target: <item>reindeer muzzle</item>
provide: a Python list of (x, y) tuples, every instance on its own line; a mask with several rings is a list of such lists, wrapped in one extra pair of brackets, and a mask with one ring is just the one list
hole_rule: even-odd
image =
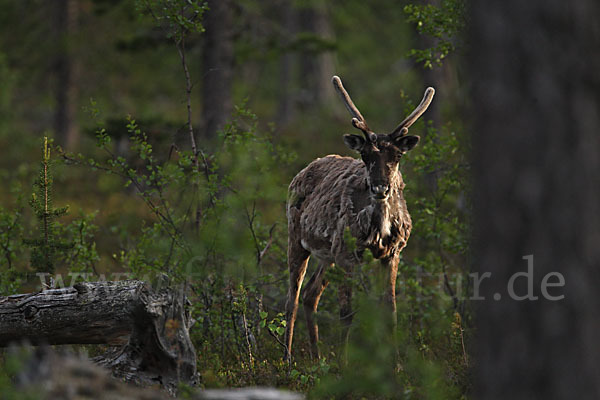
[(373, 197), (377, 200), (386, 200), (389, 195), (390, 189), (389, 185), (383, 185), (385, 184), (381, 185), (371, 185), (370, 188), (371, 193)]

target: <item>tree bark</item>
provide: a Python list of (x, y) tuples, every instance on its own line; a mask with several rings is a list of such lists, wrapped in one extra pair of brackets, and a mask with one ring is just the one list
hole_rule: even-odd
[(317, 108), (327, 103), (335, 96), (331, 78), (335, 73), (332, 53), (316, 43), (317, 40), (330, 41), (333, 35), (325, 2), (316, 1), (301, 6), (297, 9), (298, 27), (302, 35), (312, 35), (315, 42), (311, 45), (316, 47), (303, 50), (300, 55), (300, 72), (299, 77), (301, 92), (299, 100), (299, 105), (304, 108)]
[(77, 0), (58, 0), (56, 4), (55, 30), (57, 49), (54, 69), (55, 73), (55, 99), (56, 103), (54, 115), (54, 129), (59, 143), (68, 149), (72, 149), (78, 144), (79, 134), (76, 123), (76, 112), (78, 93), (76, 81), (77, 71), (77, 64), (73, 50), (73, 42), (78, 28), (79, 4)]
[[(600, 398), (600, 317), (600, 73), (600, 25), (597, 20), (600, 4), (597, 0), (564, 1), (560, 0), (505, 0), (500, 2), (471, 2), (470, 75), (473, 80), (472, 100), (475, 225), (475, 265), (480, 278), (486, 271), (492, 274), (481, 285), (479, 292), (484, 301), (475, 301), (477, 334), (474, 352), (477, 362), (473, 369), (476, 380), (475, 397), (482, 399), (557, 399)], [(512, 281), (516, 296), (524, 297), (531, 289), (526, 275), (515, 278), (515, 272), (527, 272), (531, 265), (532, 299), (518, 300), (508, 292)], [(558, 285), (541, 290), (548, 273), (560, 273), (564, 278), (564, 287), (556, 274), (549, 281)]]
[(126, 343), (133, 328), (134, 309), (138, 306), (140, 285), (122, 282), (117, 284), (100, 284), (94, 285), (82, 284), (62, 289), (53, 289), (35, 293), (14, 295), (0, 299), (0, 346), (4, 347), (13, 342), (24, 340), (33, 344), (98, 344), (121, 345)]
[(230, 117), (233, 108), (232, 89), (234, 61), (234, 53), (232, 32), (233, 28), (233, 6), (231, 0), (207, 0), (209, 8), (204, 17), (204, 24), (206, 31), (204, 35), (203, 60), (203, 107), (204, 135), (209, 140), (215, 138), (218, 130), (222, 129)]
[(0, 298), (0, 346), (6, 346), (11, 343), (24, 341), (34, 344), (96, 344), (125, 345), (97, 358), (96, 362), (111, 369), (117, 377), (140, 384), (153, 384), (158, 381), (171, 390), (180, 382), (194, 383), (196, 379), (196, 360), (195, 351), (189, 335), (192, 320), (186, 310), (186, 300), (184, 296), (170, 289), (153, 291), (142, 281), (123, 281), (118, 282), (86, 282), (62, 289), (45, 290), (38, 293), (16, 295)]
[(295, 56), (289, 47), (296, 30), (295, 25), (294, 10), (292, 0), (281, 0), (278, 5), (278, 13), (281, 21), (282, 37), (282, 41), (284, 52), (280, 57), (279, 66), (278, 103), (276, 121), (279, 128), (285, 127), (291, 122), (294, 112), (293, 66), (295, 61)]

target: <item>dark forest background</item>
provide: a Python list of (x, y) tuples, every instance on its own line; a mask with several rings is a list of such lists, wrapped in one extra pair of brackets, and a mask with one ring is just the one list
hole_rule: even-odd
[[(151, 281), (164, 276), (173, 284), (183, 281), (190, 285), (196, 324), (191, 331), (199, 354), (199, 370), (204, 386), (276, 385), (303, 391), (391, 395), (401, 390), (409, 396), (449, 390), (460, 398), (468, 388), (467, 321), (468, 195), (465, 133), (458, 112), (465, 103), (456, 48), (461, 48), (465, 14), (461, 1), (446, 1), (431, 5), (392, 1), (277, 1), (227, 0), (202, 2), (154, 1), (48, 1), (1, 2), (0, 67), (2, 71), (0, 113), (1, 170), (4, 188), (0, 193), (0, 294), (39, 289), (38, 272), (59, 273), (69, 285), (75, 271), (78, 279), (144, 278)], [(399, 329), (405, 370), (397, 375), (388, 366), (392, 348), (378, 349), (383, 334), (373, 313), (379, 294), (369, 272), (379, 265), (367, 260), (353, 279), (361, 305), (346, 364), (340, 340), (336, 286), (324, 293), (319, 312), (324, 360), (311, 362), (303, 319), (298, 326), (292, 367), (282, 361), (283, 313), (287, 283), (285, 202), (287, 186), (295, 174), (315, 158), (334, 153), (355, 156), (343, 145), (342, 134), (352, 130), (350, 118), (330, 84), (332, 75), (340, 75), (358, 106), (376, 132), (388, 133), (417, 105), (426, 86), (437, 88), (434, 104), (412, 131), (422, 137), (420, 149), (404, 159), (402, 168), (407, 186), (406, 195), (416, 228), (401, 262)], [(50, 140), (51, 200), (55, 208), (68, 206), (68, 212), (52, 220), (50, 242), (36, 247), (34, 239), (46, 234), (30, 204), (47, 135)], [(352, 377), (369, 369), (372, 377), (359, 382)], [(331, 280), (343, 279), (334, 268)]]

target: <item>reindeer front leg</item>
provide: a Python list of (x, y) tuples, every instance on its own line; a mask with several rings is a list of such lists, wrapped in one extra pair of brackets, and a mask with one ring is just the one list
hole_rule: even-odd
[(383, 296), (383, 300), (391, 313), (390, 325), (391, 329), (390, 333), (392, 342), (394, 347), (394, 353), (396, 369), (400, 369), (402, 368), (400, 363), (397, 344), (396, 340), (397, 322), (396, 292), (395, 290), (398, 270), (399, 256), (399, 251), (396, 251), (391, 257), (382, 259), (381, 262), (386, 276), (384, 281), (385, 287)]
[(394, 328), (397, 324), (396, 313), (396, 294), (395, 290), (398, 270), (399, 256), (398, 252), (397, 252), (390, 257), (382, 259), (382, 265), (386, 275), (384, 281), (384, 292), (383, 297), (384, 303), (388, 306), (392, 313), (392, 321)]

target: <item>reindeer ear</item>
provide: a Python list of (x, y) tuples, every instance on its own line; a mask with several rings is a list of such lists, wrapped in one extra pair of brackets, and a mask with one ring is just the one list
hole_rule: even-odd
[(365, 139), (362, 137), (357, 135), (345, 134), (343, 137), (345, 144), (351, 149), (360, 152), (362, 149), (365, 143)]
[(415, 135), (408, 135), (404, 136), (401, 136), (394, 139), (394, 144), (399, 148), (402, 153), (405, 153), (413, 149), (418, 143), (420, 139), (420, 137)]

